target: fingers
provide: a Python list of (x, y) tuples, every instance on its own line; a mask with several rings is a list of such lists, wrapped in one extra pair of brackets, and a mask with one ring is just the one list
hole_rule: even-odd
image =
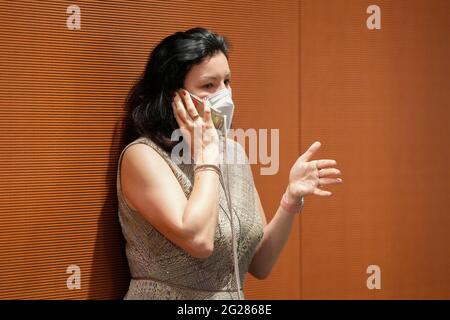
[[(311, 161), (310, 160), (317, 151), (321, 147), (321, 143), (319, 141), (315, 141), (308, 149), (306, 152), (299, 157), (300, 161), (307, 162), (309, 166), (313, 165), (315, 168), (319, 169), (319, 174), (318, 185), (321, 186), (333, 184), (339, 184), (344, 182), (341, 178), (324, 178), (325, 176), (334, 175), (340, 175), (341, 171), (337, 169), (332, 167), (336, 166), (337, 162), (332, 159), (323, 159)], [(331, 196), (333, 192), (322, 190), (316, 187), (313, 192), (314, 195), (323, 196)]]
[[(338, 178), (320, 178), (319, 180), (320, 186), (323, 186), (333, 184), (338, 184), (343, 183), (342, 179)], [(321, 196), (331, 196), (332, 194), (332, 192), (323, 190), (321, 189), (316, 187), (313, 192), (313, 194)]]
[(194, 105), (190, 96), (186, 90), (182, 89), (180, 90), (181, 94), (182, 104), (184, 102), (185, 107), (187, 111), (188, 117), (190, 117), (191, 121), (195, 121), (192, 119), (196, 119), (199, 118), (199, 114)]
[(319, 159), (321, 160), (317, 160), (317, 167), (320, 169), (336, 166), (337, 162), (335, 160), (331, 159)]
[[(324, 176), (332, 174), (338, 175), (342, 173), (337, 169), (333, 168), (329, 169), (321, 169), (319, 172), (318, 186), (322, 186), (334, 184), (340, 184), (344, 181), (340, 178), (324, 178)], [(313, 194), (321, 196), (330, 196), (333, 194), (329, 191), (322, 190), (316, 187), (313, 193)]]
[(301, 160), (305, 161), (309, 161), (310, 159), (319, 148), (320, 148), (321, 144), (319, 141), (315, 141), (301, 157), (300, 155)]
[(338, 178), (321, 178), (320, 177), (319, 182), (321, 186), (333, 184), (338, 184), (342, 183), (342, 179)]
[(174, 116), (175, 116), (176, 120), (180, 127), (184, 124), (184, 121), (182, 120), (181, 119), (175, 103), (173, 100), (172, 103), (171, 103)]
[(314, 195), (323, 196), (330, 196), (333, 194), (329, 191), (326, 191), (316, 188), (315, 189), (313, 192)]
[(176, 92), (175, 91), (174, 96), (172, 103), (172, 105), (174, 112), (174, 114), (180, 126), (183, 124), (188, 124), (188, 121), (192, 121), (193, 120), (188, 120), (188, 117), (187, 112), (184, 106), (178, 93)]
[(318, 171), (319, 173), (319, 177), (323, 177), (331, 175), (340, 175), (341, 173), (341, 171), (335, 168), (330, 168), (328, 169), (322, 169)]

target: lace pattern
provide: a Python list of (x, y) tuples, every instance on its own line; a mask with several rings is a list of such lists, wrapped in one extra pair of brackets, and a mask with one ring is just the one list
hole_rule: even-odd
[[(132, 278), (125, 299), (238, 299), (238, 294), (234, 278), (230, 218), (224, 190), (219, 186), (219, 210), (218, 223), (215, 235), (214, 250), (211, 256), (207, 258), (195, 258), (169, 240), (148, 222), (140, 214), (129, 207), (123, 197), (120, 182), (120, 164), (125, 150), (132, 145), (139, 143), (143, 143), (151, 147), (160, 154), (168, 164), (181, 186), (188, 199), (193, 188), (193, 164), (176, 164), (171, 158), (169, 154), (150, 139), (142, 136), (127, 145), (120, 154), (117, 171), (117, 193), (119, 208), (118, 214), (120, 223), (126, 242), (126, 253)], [(228, 167), (233, 208), (235, 233), (237, 240), (240, 285), (242, 289), (245, 277), (256, 249), (263, 236), (263, 229), (262, 222), (254, 191), (254, 183), (251, 169), (244, 150), (239, 143), (227, 138), (227, 153), (231, 152), (241, 158), (237, 163), (220, 165)]]

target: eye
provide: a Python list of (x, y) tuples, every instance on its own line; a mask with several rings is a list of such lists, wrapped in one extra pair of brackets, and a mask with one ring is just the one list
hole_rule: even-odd
[(209, 83), (203, 86), (203, 87), (208, 89), (212, 87), (214, 85), (211, 83)]
[(224, 81), (226, 82), (225, 83), (228, 85), (229, 85), (231, 81), (232, 80), (228, 79)]

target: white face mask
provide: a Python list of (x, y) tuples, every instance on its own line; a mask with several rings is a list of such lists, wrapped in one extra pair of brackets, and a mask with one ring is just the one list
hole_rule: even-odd
[[(207, 97), (213, 109), (220, 114), (217, 116), (224, 116), (224, 127), (228, 130), (230, 129), (232, 121), (234, 110), (234, 103), (232, 99), (232, 91), (230, 86), (229, 88), (225, 88), (219, 91), (212, 94)], [(213, 111), (213, 118), (214, 116), (214, 110)]]

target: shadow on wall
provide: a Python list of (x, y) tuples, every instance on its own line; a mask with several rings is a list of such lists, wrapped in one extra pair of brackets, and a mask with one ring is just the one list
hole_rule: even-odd
[[(128, 289), (130, 278), (130, 274), (125, 252), (125, 240), (122, 233), (118, 217), (118, 206), (116, 185), (118, 160), (120, 153), (128, 143), (130, 136), (128, 130), (121, 130), (123, 121), (118, 121), (114, 127), (113, 138), (109, 152), (110, 156), (105, 183), (108, 187), (106, 200), (103, 206), (98, 220), (96, 241), (91, 268), (91, 272), (88, 276), (89, 280), (88, 299), (123, 299)], [(119, 146), (118, 152), (115, 146)]]

